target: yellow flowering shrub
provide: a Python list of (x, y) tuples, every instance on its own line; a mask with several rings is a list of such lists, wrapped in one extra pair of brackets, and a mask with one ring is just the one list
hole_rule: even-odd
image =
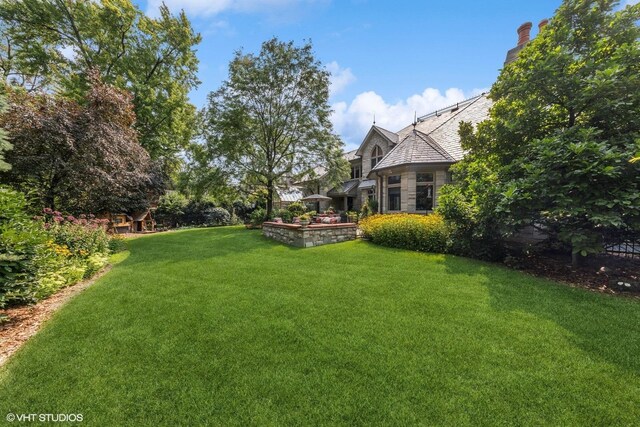
[(400, 213), (398, 214), (380, 214), (367, 217), (360, 221), (359, 226), (364, 236), (374, 243), (386, 246), (425, 252), (443, 253), (447, 249), (448, 229), (442, 217), (438, 214), (423, 215)]

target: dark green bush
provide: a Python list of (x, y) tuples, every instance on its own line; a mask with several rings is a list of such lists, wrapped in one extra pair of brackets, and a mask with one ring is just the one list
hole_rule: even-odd
[(206, 214), (206, 224), (211, 225), (229, 225), (231, 220), (231, 216), (229, 212), (225, 209), (221, 207), (215, 207), (213, 208), (207, 209)]

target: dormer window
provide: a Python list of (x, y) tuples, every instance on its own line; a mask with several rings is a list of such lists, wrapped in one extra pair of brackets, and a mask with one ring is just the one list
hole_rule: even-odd
[(361, 176), (361, 169), (360, 165), (352, 165), (351, 170), (351, 179), (359, 179)]
[(382, 149), (377, 145), (373, 148), (371, 158), (371, 169), (372, 169), (382, 160), (383, 154)]

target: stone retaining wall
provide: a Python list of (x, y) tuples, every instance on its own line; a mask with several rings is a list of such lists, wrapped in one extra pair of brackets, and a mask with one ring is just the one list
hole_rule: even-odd
[(297, 224), (288, 224), (269, 222), (264, 222), (262, 229), (263, 235), (286, 244), (298, 247), (310, 247), (352, 240), (356, 238), (357, 225), (353, 223), (327, 224), (316, 224), (305, 226), (301, 226)]

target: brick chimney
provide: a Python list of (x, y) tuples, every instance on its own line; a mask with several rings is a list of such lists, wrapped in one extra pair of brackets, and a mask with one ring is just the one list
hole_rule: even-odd
[(519, 53), (530, 40), (530, 33), (532, 26), (532, 22), (526, 22), (520, 26), (517, 30), (518, 35), (518, 39), (517, 46), (509, 50), (506, 57), (504, 64), (505, 66), (510, 63), (516, 60)]
[(531, 22), (527, 22), (523, 24), (517, 29), (518, 37), (518, 41), (517, 45), (520, 46), (525, 44), (530, 41), (530, 31), (532, 27), (532, 23)]
[(549, 20), (548, 19), (544, 19), (540, 21), (538, 25), (539, 31), (540, 31), (548, 24)]

